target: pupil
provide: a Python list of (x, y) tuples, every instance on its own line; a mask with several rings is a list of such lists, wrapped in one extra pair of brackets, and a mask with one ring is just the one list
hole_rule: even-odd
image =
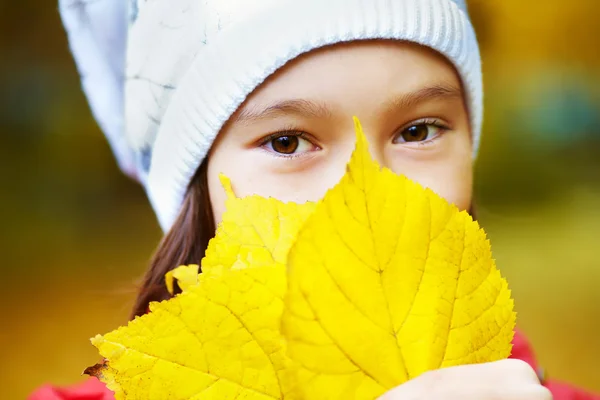
[(422, 141), (426, 139), (428, 134), (428, 130), (426, 125), (415, 125), (417, 126), (412, 126), (407, 129), (402, 133), (403, 139), (408, 142)]
[(286, 154), (291, 154), (295, 152), (298, 147), (299, 141), (297, 136), (282, 136), (273, 140), (272, 146), (275, 151), (279, 153)]

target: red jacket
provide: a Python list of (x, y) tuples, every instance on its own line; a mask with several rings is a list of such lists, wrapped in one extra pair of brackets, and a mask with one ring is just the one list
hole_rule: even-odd
[[(27, 400), (114, 400), (113, 393), (106, 388), (102, 383), (95, 378), (91, 378), (81, 384), (65, 388), (60, 388), (49, 385), (45, 385), (40, 388), (31, 395)], [(555, 400), (600, 400), (600, 395), (594, 395), (583, 391), (565, 384), (554, 381), (543, 382), (547, 388), (551, 390)], [(517, 330), (513, 343), (513, 352), (511, 358), (520, 359), (530, 364), (534, 369), (538, 370), (538, 366), (531, 345), (524, 336)]]

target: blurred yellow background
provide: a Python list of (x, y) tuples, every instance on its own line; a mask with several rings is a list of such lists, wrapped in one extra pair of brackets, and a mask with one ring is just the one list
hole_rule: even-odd
[[(0, 3), (0, 154), (2, 245), (0, 308), (0, 399), (23, 399), (41, 383), (69, 384), (82, 380), (81, 371), (99, 359), (88, 339), (126, 322), (136, 285), (161, 234), (142, 189), (119, 173), (106, 141), (93, 120), (83, 96), (54, 1), (22, 0)], [(477, 168), (476, 190), (479, 217), (490, 236), (499, 267), (508, 278), (516, 300), (519, 326), (532, 340), (540, 360), (549, 375), (600, 392), (600, 258), (597, 252), (600, 246), (600, 7), (598, 0), (557, 1), (475, 0), (469, 2), (482, 48), (486, 98), (486, 112), (483, 142)]]

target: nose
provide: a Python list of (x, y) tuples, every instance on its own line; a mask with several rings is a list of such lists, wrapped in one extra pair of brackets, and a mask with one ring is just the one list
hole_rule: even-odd
[[(391, 164), (390, 166), (385, 156), (384, 143), (380, 143), (373, 141), (369, 141), (369, 152), (373, 160), (381, 167), (391, 168)], [(369, 140), (368, 136), (366, 140)]]
[[(368, 143), (368, 148), (371, 158), (381, 167), (385, 167), (390, 168), (389, 162), (386, 158), (386, 153), (385, 149), (387, 144), (385, 139), (385, 135), (369, 125), (367, 121), (367, 124), (362, 123), (363, 131)], [(353, 136), (355, 137), (357, 133), (353, 132)]]
[[(367, 141), (368, 150), (370, 155), (370, 159), (374, 160), (380, 167), (385, 167), (391, 169), (392, 166), (386, 155), (390, 151), (386, 151), (389, 144), (387, 138), (387, 134), (381, 131), (381, 128), (377, 128), (377, 121), (371, 121), (361, 118), (359, 120), (362, 127), (363, 133)], [(346, 171), (346, 166), (350, 159), (351, 155), (356, 147), (357, 134), (352, 115), (347, 118), (348, 125), (345, 124), (340, 131), (344, 138), (338, 142), (333, 153), (336, 160), (334, 163), (336, 170), (342, 174)]]

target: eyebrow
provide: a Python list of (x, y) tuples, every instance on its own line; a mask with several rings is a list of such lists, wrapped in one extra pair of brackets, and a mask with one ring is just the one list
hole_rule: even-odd
[(403, 94), (385, 103), (382, 109), (386, 112), (402, 109), (408, 109), (416, 106), (422, 103), (437, 100), (462, 99), (463, 95), (461, 88), (454, 85), (446, 84), (435, 84), (437, 85), (428, 86), (415, 91)]
[[(234, 122), (248, 123), (281, 116), (293, 114), (298, 116), (319, 119), (331, 118), (333, 112), (326, 104), (302, 99), (291, 99), (274, 103), (262, 109), (258, 107), (248, 107), (241, 110), (234, 118)], [(382, 109), (386, 112), (390, 112), (394, 110), (410, 108), (424, 102), (442, 99), (458, 98), (462, 98), (462, 90), (454, 85), (444, 84), (438, 84), (422, 88), (415, 91), (403, 94), (385, 103)]]
[(245, 108), (233, 119), (237, 122), (251, 122), (264, 119), (273, 118), (284, 115), (294, 114), (300, 116), (318, 119), (323, 118), (330, 118), (332, 114), (331, 110), (324, 104), (312, 101), (301, 99), (291, 99), (274, 103), (263, 109), (259, 109), (256, 107)]

